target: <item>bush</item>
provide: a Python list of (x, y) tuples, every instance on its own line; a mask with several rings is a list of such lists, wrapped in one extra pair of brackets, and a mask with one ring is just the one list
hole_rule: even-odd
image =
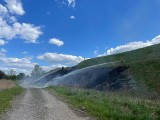
[(4, 72), (0, 70), (0, 79), (4, 79), (6, 76), (6, 74)]

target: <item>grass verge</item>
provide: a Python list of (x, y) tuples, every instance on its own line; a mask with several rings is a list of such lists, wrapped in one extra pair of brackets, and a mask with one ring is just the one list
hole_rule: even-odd
[(14, 87), (9, 89), (5, 89), (0, 91), (0, 114), (5, 110), (10, 107), (11, 107), (11, 102), (14, 97), (15, 96), (21, 94), (23, 90), (20, 86), (16, 86)]
[(50, 91), (54, 91), (64, 98), (71, 104), (76, 107), (84, 111), (88, 114), (95, 117), (98, 120), (159, 120), (160, 118), (160, 102), (157, 100), (151, 100), (140, 98), (135, 97), (128, 93), (120, 92), (108, 92), (106, 93), (93, 90), (77, 89), (68, 88), (62, 87), (50, 87), (48, 88)]

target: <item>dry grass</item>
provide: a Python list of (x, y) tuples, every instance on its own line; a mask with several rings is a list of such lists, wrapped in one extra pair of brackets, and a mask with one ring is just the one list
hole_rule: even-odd
[(4, 80), (0, 80), (0, 90), (12, 88), (16, 86), (14, 82), (10, 80), (8, 80), (2, 79)]

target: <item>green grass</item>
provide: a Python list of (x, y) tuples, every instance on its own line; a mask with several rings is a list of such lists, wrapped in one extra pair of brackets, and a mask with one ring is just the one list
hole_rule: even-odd
[(152, 89), (160, 93), (160, 44), (159, 44), (148, 47), (139, 49), (132, 51), (122, 53), (108, 56), (99, 57), (86, 60), (75, 66), (78, 68), (82, 68), (94, 65), (99, 64), (110, 62), (119, 61), (122, 59), (124, 60), (124, 65), (126, 65), (130, 67), (131, 75), (135, 81), (137, 81), (145, 84), (147, 87)]
[(83, 110), (90, 115), (95, 117), (98, 120), (160, 120), (160, 102), (157, 100), (151, 100), (147, 99), (139, 98), (130, 94), (131, 93), (119, 92), (101, 92), (92, 90), (76, 89), (61, 87), (51, 87), (47, 88), (51, 91), (54, 91), (60, 95), (64, 98), (71, 104), (76, 107)]
[(13, 98), (17, 95), (21, 94), (23, 90), (20, 86), (17, 86), (9, 89), (1, 90), (0, 93), (0, 113), (1, 113), (8, 108), (11, 107), (11, 102)]
[(152, 60), (142, 61), (134, 63), (127, 64), (130, 66), (131, 73), (134, 79), (140, 82), (144, 82), (147, 86), (153, 90), (154, 90), (160, 93), (160, 60), (158, 59), (156, 60)]
[(153, 59), (160, 59), (160, 44), (158, 44), (156, 45), (150, 46), (148, 47), (135, 50), (131, 51), (118, 54), (106, 56), (99, 57), (86, 60), (82, 62), (77, 65), (78, 68), (83, 68), (85, 67), (94, 65), (108, 62), (118, 61), (122, 59), (124, 60), (124, 63), (129, 63), (141, 61)]
[[(123, 91), (123, 92), (118, 91), (116, 92), (100, 92), (92, 90), (76, 89), (67, 88), (63, 87), (50, 87), (49, 90), (54, 91), (63, 97), (71, 104), (76, 107), (85, 111), (90, 115), (95, 117), (99, 120), (160, 120), (160, 101), (157, 96), (159, 96), (160, 92), (160, 44), (136, 50), (118, 54), (114, 55), (99, 57), (86, 60), (82, 62), (75, 66), (75, 67), (79, 69), (94, 65), (111, 62), (117, 61), (124, 60), (124, 65), (129, 66), (128, 73), (136, 83), (137, 90), (130, 92)], [(112, 65), (119, 65), (117, 64), (109, 64)]]

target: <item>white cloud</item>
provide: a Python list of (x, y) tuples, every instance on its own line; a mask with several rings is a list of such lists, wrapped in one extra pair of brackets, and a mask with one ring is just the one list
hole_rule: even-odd
[(29, 52), (23, 51), (22, 54), (27, 54)]
[(51, 71), (49, 70), (53, 70), (57, 68), (68, 67), (66, 65), (58, 64), (56, 65), (45, 66), (41, 66), (42, 70), (46, 72)]
[[(19, 23), (17, 20), (17, 15), (22, 15), (26, 12), (23, 10), (23, 6), (20, 0), (4, 0), (6, 1), (6, 5), (4, 6), (1, 3), (0, 6), (0, 38), (10, 40), (16, 38), (20, 38), (24, 40), (25, 40), (26, 43), (37, 43), (37, 38), (38, 40), (39, 36), (43, 34), (43, 33), (40, 26), (36, 26), (30, 23)], [(6, 8), (5, 6), (6, 6), (8, 7)]]
[(30, 73), (36, 63), (32, 63), (31, 60), (31, 58), (17, 58), (2, 56), (0, 56), (0, 70), (2, 70), (7, 73), (12, 69), (16, 71), (18, 73), (23, 72), (27, 74), (31, 74)]
[(17, 22), (17, 21), (16, 17), (12, 16), (9, 16), (9, 22), (12, 23)]
[(2, 46), (7, 43), (3, 40), (1, 38), (0, 41), (0, 46)]
[(99, 51), (98, 49), (94, 51), (94, 55), (98, 55)]
[[(0, 49), (0, 70), (4, 71), (5, 73), (9, 73), (10, 70), (12, 70), (16, 71), (17, 75), (18, 73), (22, 73), (22, 72), (28, 75), (30, 74), (34, 67), (37, 63), (35, 63), (31, 62), (32, 58), (31, 57), (25, 58), (19, 58), (11, 57), (1, 56), (1, 51), (6, 52), (6, 50), (4, 49)], [(43, 71), (47, 72), (54, 69), (63, 67), (67, 67), (65, 65), (57, 64), (55, 65), (45, 66), (41, 66), (42, 70), (45, 70)]]
[(4, 53), (8, 52), (7, 51), (6, 49), (2, 48), (1, 47), (0, 51)]
[[(10, 57), (6, 57), (5, 54), (7, 52), (6, 50), (2, 48), (1, 50), (0, 48), (0, 70), (5, 71), (3, 72), (8, 73), (11, 69), (15, 70), (17, 74), (22, 72), (28, 75), (30, 74), (33, 68), (37, 63), (35, 63), (31, 62), (32, 58), (31, 57), (23, 58)], [(52, 53), (44, 53), (46, 54), (37, 57), (38, 59), (47, 61), (53, 63), (52, 65), (46, 66), (41, 66), (42, 70), (45, 70), (43, 71), (47, 72), (54, 69), (68, 66), (69, 65), (77, 64), (78, 63), (82, 61), (84, 59), (81, 57), (75, 56), (62, 54)], [(3, 53), (3, 57), (1, 54), (1, 53)]]
[(8, 11), (6, 7), (1, 4), (0, 5), (0, 14), (6, 14)]
[(8, 51), (6, 49), (2, 48), (0, 50), (0, 56), (5, 56), (5, 53)]
[(0, 48), (0, 53), (6, 53), (8, 51), (6, 49), (2, 48)]
[(68, 5), (70, 8), (70, 6), (74, 8), (76, 4), (76, 1), (74, 0), (66, 0), (68, 1)]
[(51, 53), (48, 52), (42, 55), (37, 56), (37, 57), (39, 60), (43, 60), (54, 64), (59, 64), (70, 65), (74, 65), (84, 60), (84, 58), (80, 56), (76, 56), (65, 54)]
[(14, 32), (11, 25), (10, 27), (5, 20), (4, 21), (2, 17), (0, 17), (0, 38), (4, 38), (9, 39), (13, 38), (15, 36), (14, 34), (15, 30)]
[(36, 43), (39, 36), (43, 34), (42, 33), (41, 30), (39, 26), (35, 26), (32, 24), (27, 23), (23, 23), (21, 24), (17, 22), (15, 24), (14, 22), (12, 26), (7, 23), (1, 16), (0, 18), (0, 37), (3, 38), (10, 40), (11, 39), (18, 37), (23, 39), (26, 40), (27, 43)]
[(56, 2), (60, 5), (61, 8), (63, 5), (74, 8), (76, 5), (76, 0), (53, 0)]
[(10, 57), (6, 57), (5, 53), (8, 51), (3, 48), (1, 48), (0, 51), (0, 70), (5, 71), (3, 72), (8, 73), (11, 69), (15, 70), (17, 74), (22, 72), (29, 75), (34, 66), (35, 65), (38, 63), (32, 63), (31, 60), (33, 58), (29, 57), (23, 58)]
[(75, 19), (75, 16), (70, 16), (70, 19)]
[(21, 2), (21, 0), (5, 0), (7, 4), (7, 6), (9, 10), (12, 14), (22, 15), (26, 13), (25, 12), (23, 9), (23, 6)]
[(127, 44), (118, 46), (114, 48), (111, 48), (106, 51), (107, 52), (101, 55), (98, 56), (110, 55), (124, 52), (133, 50), (149, 46), (154, 45), (160, 43), (160, 35), (159, 35), (157, 36), (153, 39), (152, 40), (143, 42), (144, 41), (139, 41), (131, 42)]
[(35, 43), (38, 41), (36, 41), (39, 36), (43, 34), (42, 33), (39, 26), (34, 26), (33, 24), (23, 23), (21, 24), (17, 22), (13, 24), (13, 28), (15, 32), (15, 35), (21, 37), (19, 38), (25, 39), (27, 43)]
[(54, 38), (50, 39), (49, 42), (50, 44), (54, 44), (58, 46), (59, 47), (65, 44), (64, 43), (64, 42), (58, 39)]

